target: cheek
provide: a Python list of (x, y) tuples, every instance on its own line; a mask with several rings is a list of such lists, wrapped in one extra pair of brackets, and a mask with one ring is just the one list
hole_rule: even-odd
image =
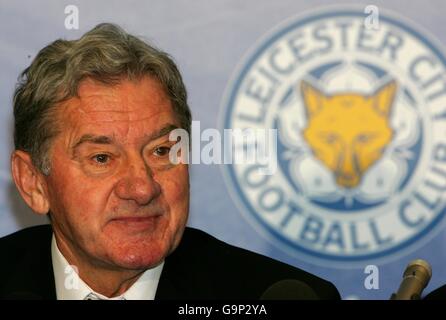
[(189, 203), (189, 179), (188, 170), (186, 165), (182, 165), (179, 167), (177, 167), (172, 170), (170, 170), (159, 177), (159, 182), (161, 185), (163, 195), (173, 214), (177, 216), (183, 214), (187, 214), (188, 207)]
[(93, 225), (97, 223), (84, 223), (86, 222), (100, 219), (103, 216), (99, 214), (105, 208), (107, 189), (103, 187), (107, 185), (104, 181), (98, 182), (91, 181), (69, 166), (59, 166), (58, 168), (54, 167), (50, 174), (49, 183), (50, 205), (52, 212), (56, 215), (65, 220), (70, 220), (71, 224), (82, 225), (83, 227)]

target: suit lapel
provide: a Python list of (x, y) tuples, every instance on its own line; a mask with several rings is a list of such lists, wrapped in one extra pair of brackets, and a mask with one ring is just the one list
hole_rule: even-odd
[(186, 268), (187, 266), (181, 263), (180, 258), (177, 251), (179, 248), (167, 258), (166, 258), (156, 293), (155, 300), (183, 299), (187, 297), (187, 294), (184, 289), (187, 284), (185, 284), (186, 280), (184, 275), (186, 270), (180, 268)]
[(195, 271), (188, 261), (188, 257), (191, 252), (190, 251), (189, 239), (190, 235), (189, 228), (186, 228), (181, 241), (179, 245), (174, 252), (169, 255), (166, 259), (160, 279), (155, 297), (155, 300), (161, 300), (184, 299), (188, 298), (190, 295), (191, 285), (194, 285), (193, 275)]

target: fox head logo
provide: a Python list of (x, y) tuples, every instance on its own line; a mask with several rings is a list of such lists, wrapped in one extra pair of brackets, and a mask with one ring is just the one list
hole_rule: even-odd
[(315, 157), (323, 163), (334, 174), (337, 184), (346, 188), (353, 188), (359, 185), (362, 177), (369, 167), (381, 158), (383, 152), (393, 137), (393, 131), (390, 125), (390, 114), (397, 87), (396, 82), (392, 81), (379, 89), (372, 95), (366, 96), (350, 92), (328, 96), (306, 82), (302, 80), (301, 89), (307, 116), (307, 125), (303, 133), (304, 138), (310, 147)]

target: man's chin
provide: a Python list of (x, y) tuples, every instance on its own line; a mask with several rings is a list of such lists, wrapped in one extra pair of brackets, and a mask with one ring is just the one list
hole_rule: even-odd
[(174, 233), (167, 231), (164, 225), (158, 225), (158, 228), (152, 232), (145, 232), (133, 234), (128, 234), (119, 230), (109, 229), (110, 235), (108, 238), (108, 256), (112, 263), (120, 268), (136, 270), (146, 269), (155, 267), (161, 263), (179, 244), (184, 228), (178, 230)]
[(157, 248), (147, 248), (147, 250), (135, 249), (136, 248), (130, 249), (124, 253), (115, 253), (113, 259), (113, 264), (123, 269), (134, 270), (143, 270), (153, 268), (159, 265), (165, 258), (167, 256), (168, 250)]

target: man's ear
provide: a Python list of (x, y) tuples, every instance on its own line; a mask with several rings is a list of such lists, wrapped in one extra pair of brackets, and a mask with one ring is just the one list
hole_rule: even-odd
[(47, 190), (46, 180), (43, 174), (36, 168), (32, 162), (31, 157), (28, 153), (20, 150), (15, 150), (11, 157), (11, 167), (13, 179), (18, 190), (24, 200), (33, 211), (39, 214), (44, 215), (48, 213), (49, 209), (48, 193)]

